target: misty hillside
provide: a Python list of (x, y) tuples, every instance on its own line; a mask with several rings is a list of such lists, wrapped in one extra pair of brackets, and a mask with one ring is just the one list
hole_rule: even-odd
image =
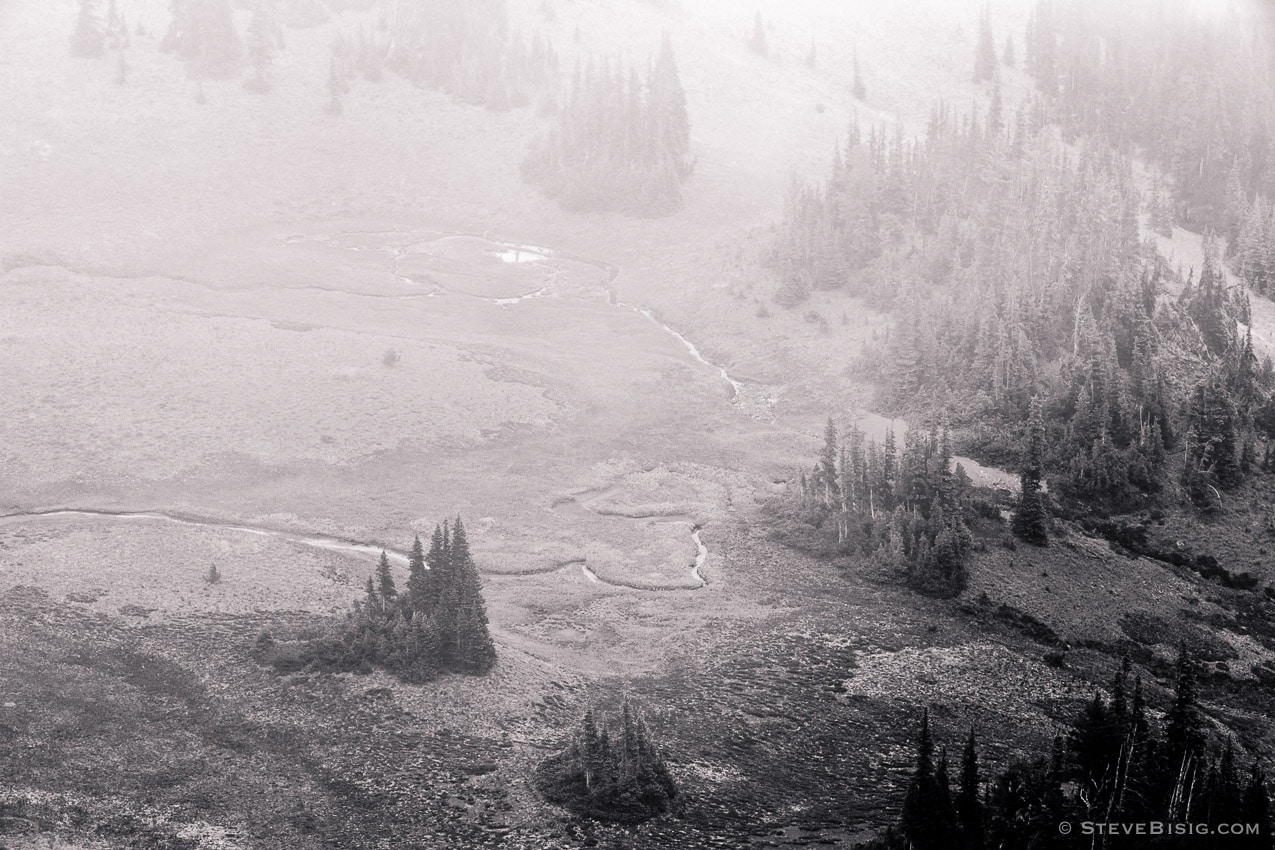
[[(0, 0), (0, 844), (9, 848), (634, 848), (843, 846), (868, 848), (1269, 847), (1275, 618), (1275, 7), (1264, 0), (899, 0)], [(1095, 836), (1094, 824), (1130, 826), (1133, 837)]]

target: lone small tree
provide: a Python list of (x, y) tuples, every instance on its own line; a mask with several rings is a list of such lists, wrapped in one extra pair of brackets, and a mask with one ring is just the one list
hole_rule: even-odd
[(204, 577), (205, 582), (210, 585), (218, 584), (222, 581), (222, 576), (218, 568), (215, 564), (210, 564), (208, 569)]

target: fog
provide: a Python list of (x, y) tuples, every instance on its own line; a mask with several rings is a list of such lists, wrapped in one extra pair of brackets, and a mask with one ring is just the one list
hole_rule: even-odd
[(1272, 476), (1275, 466), (1275, 6), (1263, 0), (756, 0), (0, 0), (0, 844), (8, 848), (710, 848), (831, 846), (928, 850), (1039, 847), (1115, 824), (1152, 849), (1167, 836), (1238, 833), (1269, 847), (1270, 684), (1275, 672)]

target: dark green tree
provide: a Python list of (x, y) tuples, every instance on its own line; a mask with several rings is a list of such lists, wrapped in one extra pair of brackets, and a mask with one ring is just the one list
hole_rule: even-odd
[(419, 534), (416, 534), (408, 558), (408, 569), (407, 592), (409, 602), (413, 611), (424, 611), (428, 606), (427, 602), (429, 590), (429, 571), (426, 566), (425, 556)]
[(1012, 526), (1015, 534), (1023, 540), (1042, 546), (1048, 542), (1047, 515), (1041, 485), (1043, 470), (1045, 443), (1045, 432), (1042, 401), (1038, 397), (1032, 400), (1024, 444), (1020, 477), (1020, 490), (1017, 507), (1013, 515)]
[(451, 543), (448, 553), (449, 568), (447, 577), (448, 585), (443, 588), (442, 615), (450, 643), (445, 655), (450, 667), (459, 671), (476, 674), (486, 673), (495, 664), (496, 652), (490, 635), (486, 610), (480, 587), (479, 576), (471, 555), (463, 522), (458, 516), (452, 528)]
[(904, 801), (900, 821), (900, 832), (915, 850), (938, 850), (949, 847), (955, 825), (950, 794), (944, 795), (934, 762), (934, 746), (930, 731), (928, 709), (925, 709), (918, 738), (916, 764)]
[(984, 850), (986, 844), (984, 807), (974, 730), (972, 726), (963, 752), (960, 784), (955, 803), (959, 844), (960, 850)]
[(396, 599), (398, 594), (386, 551), (382, 549), (376, 573), (378, 594), (386, 605), (392, 604)]

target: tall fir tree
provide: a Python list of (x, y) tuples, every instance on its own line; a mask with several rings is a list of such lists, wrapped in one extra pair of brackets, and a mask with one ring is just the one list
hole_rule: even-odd
[(757, 11), (754, 19), (753, 28), (749, 37), (748, 42), (749, 48), (755, 53), (761, 56), (767, 56), (769, 52), (764, 22), (760, 11)]
[(1024, 444), (1020, 478), (1020, 490), (1017, 506), (1012, 519), (1013, 532), (1023, 540), (1038, 545), (1043, 545), (1048, 542), (1047, 515), (1041, 484), (1044, 470), (1045, 431), (1042, 400), (1038, 397), (1032, 400)]
[(989, 5), (984, 5), (980, 17), (978, 43), (976, 53), (973, 77), (974, 82), (989, 82), (996, 78), (998, 66), (994, 38), (991, 23), (991, 14)]
[(379, 595), (386, 605), (392, 604), (398, 595), (390, 564), (385, 550), (382, 549), (377, 569), (377, 587)]
[(71, 53), (76, 56), (85, 57), (98, 57), (103, 54), (106, 40), (105, 26), (100, 11), (100, 0), (79, 0), (76, 24), (71, 37)]
[(955, 804), (958, 832), (958, 843), (961, 850), (984, 850), (986, 841), (983, 798), (978, 761), (977, 748), (974, 730), (972, 726), (963, 751), (960, 784)]

